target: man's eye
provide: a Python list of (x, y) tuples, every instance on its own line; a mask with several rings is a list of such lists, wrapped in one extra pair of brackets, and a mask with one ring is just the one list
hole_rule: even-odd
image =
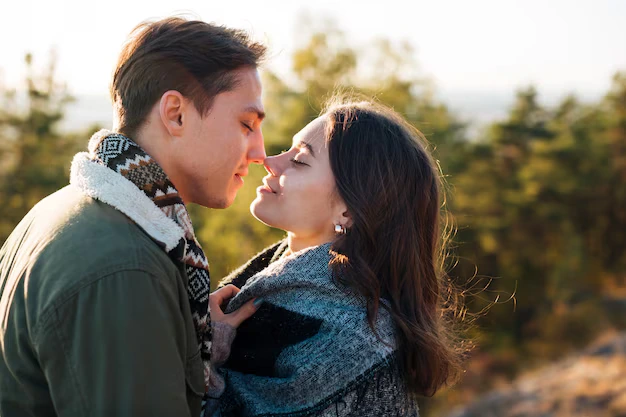
[(242, 122), (241, 124), (247, 129), (251, 132), (253, 132), (253, 129), (247, 124)]

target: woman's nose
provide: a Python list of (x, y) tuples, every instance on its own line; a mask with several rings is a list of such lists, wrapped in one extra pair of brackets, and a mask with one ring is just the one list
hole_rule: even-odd
[(279, 168), (275, 156), (269, 156), (264, 159), (263, 164), (267, 172), (273, 176), (279, 176)]

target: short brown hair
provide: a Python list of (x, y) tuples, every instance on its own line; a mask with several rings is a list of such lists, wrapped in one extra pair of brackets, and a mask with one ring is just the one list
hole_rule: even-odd
[(115, 69), (110, 89), (111, 98), (115, 106), (119, 122), (118, 128), (120, 132), (132, 137), (144, 122), (147, 115), (154, 104), (166, 91), (175, 90), (192, 101), (197, 110), (204, 116), (210, 110), (214, 97), (223, 92), (231, 90), (237, 85), (238, 80), (233, 71), (248, 67), (256, 68), (265, 55), (266, 49), (262, 44), (252, 41), (246, 32), (195, 20), (189, 20), (178, 17), (171, 17), (159, 21), (142, 23), (132, 31), (127, 42), (122, 50)]

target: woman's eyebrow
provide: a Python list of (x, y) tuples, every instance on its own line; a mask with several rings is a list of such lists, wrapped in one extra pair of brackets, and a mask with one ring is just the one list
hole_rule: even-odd
[(310, 152), (313, 157), (315, 157), (315, 153), (312, 146), (309, 143), (301, 141), (297, 144), (298, 149), (299, 148), (306, 148)]

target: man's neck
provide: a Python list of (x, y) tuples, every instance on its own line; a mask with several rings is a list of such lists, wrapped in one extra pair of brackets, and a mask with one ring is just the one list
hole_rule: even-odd
[(187, 205), (188, 201), (187, 197), (184, 193), (183, 187), (179, 186), (184, 179), (177, 175), (175, 165), (172, 164), (174, 158), (169, 157), (166, 142), (162, 136), (162, 132), (156, 131), (152, 131), (146, 128), (143, 128), (138, 131), (131, 139), (145, 151), (150, 157), (154, 159), (161, 168), (176, 187), (180, 196)]

